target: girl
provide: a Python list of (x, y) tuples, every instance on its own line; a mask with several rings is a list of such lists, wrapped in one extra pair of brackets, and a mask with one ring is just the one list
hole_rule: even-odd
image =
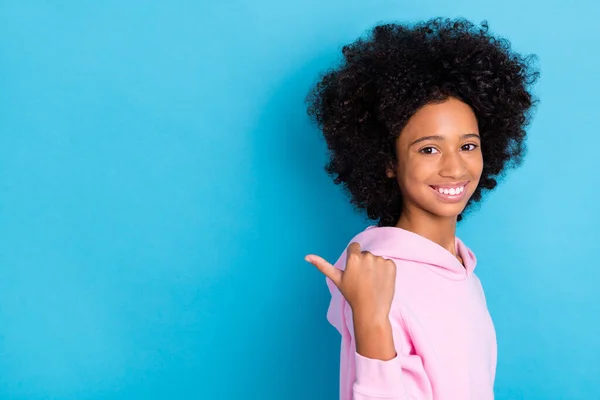
[(524, 154), (525, 130), (536, 102), (528, 89), (540, 75), (532, 66), (533, 56), (524, 57), (511, 51), (509, 42), (489, 35), (487, 22), (478, 27), (463, 19), (450, 20), (438, 18), (412, 25), (387, 24), (374, 27), (369, 37), (343, 47), (344, 63), (323, 75), (307, 98), (309, 112), (323, 132), (331, 156), (325, 170), (350, 193), (352, 204), (378, 222), (356, 235), (334, 265), (314, 254), (305, 257), (324, 274), (332, 296), (327, 317), (341, 334), (340, 400), (395, 399), (492, 400), (496, 365), (496, 337), (481, 285), (474, 273), (477, 258), (455, 234), (457, 224), (472, 203), (480, 201), (484, 192), (494, 189), (498, 178), (509, 168), (519, 165)]

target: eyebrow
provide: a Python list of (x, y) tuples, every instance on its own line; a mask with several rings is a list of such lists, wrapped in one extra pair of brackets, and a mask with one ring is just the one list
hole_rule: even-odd
[[(431, 135), (433, 136), (428, 136), (422, 137), (418, 139), (411, 143), (409, 147), (411, 147), (416, 144), (424, 141), (431, 140), (445, 140), (445, 137), (440, 135)], [(462, 141), (463, 140), (469, 138), (476, 138), (481, 139), (479, 134), (473, 133), (469, 133), (461, 136)]]

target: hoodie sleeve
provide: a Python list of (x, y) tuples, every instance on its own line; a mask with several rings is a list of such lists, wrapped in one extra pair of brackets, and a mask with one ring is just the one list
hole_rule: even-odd
[[(367, 358), (357, 353), (353, 325), (352, 312), (350, 307), (334, 284), (326, 279), (332, 298), (328, 312), (328, 320), (340, 333), (342, 338), (340, 361), (340, 400), (429, 400), (433, 398), (430, 381), (423, 367), (421, 359), (418, 355), (411, 354), (412, 342), (402, 311), (398, 309), (392, 311), (390, 318), (392, 326), (394, 342), (397, 354), (395, 358), (386, 361)], [(343, 256), (335, 265), (344, 260)]]
[(353, 400), (380, 400), (384, 399), (393, 400), (417, 400), (425, 399), (425, 397), (416, 397), (409, 395), (401, 379), (402, 367), (399, 355), (392, 360), (386, 361), (366, 358), (355, 352), (356, 379), (353, 385)]
[[(392, 326), (395, 346), (397, 354), (395, 358), (386, 361), (367, 358), (356, 352), (353, 329), (350, 325), (346, 327), (350, 333), (355, 367), (355, 379), (352, 386), (353, 400), (429, 400), (433, 398), (430, 382), (424, 370), (419, 356), (412, 354), (408, 354), (407, 348), (410, 339), (402, 321), (395, 320), (392, 316)], [(352, 324), (351, 316), (345, 320), (347, 324)], [(348, 307), (348, 313), (352, 314)]]

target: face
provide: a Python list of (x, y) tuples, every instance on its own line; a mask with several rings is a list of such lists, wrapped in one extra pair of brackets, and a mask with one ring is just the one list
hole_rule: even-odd
[(396, 141), (397, 165), (387, 171), (388, 178), (395, 177), (404, 198), (404, 211), (415, 212), (426, 212), (439, 217), (457, 217), (464, 209), (467, 202), (477, 188), (483, 167), (483, 160), (476, 116), (468, 105), (455, 98), (450, 98), (443, 103), (426, 105), (412, 116)]

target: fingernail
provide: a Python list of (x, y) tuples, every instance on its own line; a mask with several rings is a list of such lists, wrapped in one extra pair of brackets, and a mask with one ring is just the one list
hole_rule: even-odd
[(305, 262), (306, 261), (310, 263), (312, 262), (312, 258), (310, 256), (306, 256), (305, 258)]

